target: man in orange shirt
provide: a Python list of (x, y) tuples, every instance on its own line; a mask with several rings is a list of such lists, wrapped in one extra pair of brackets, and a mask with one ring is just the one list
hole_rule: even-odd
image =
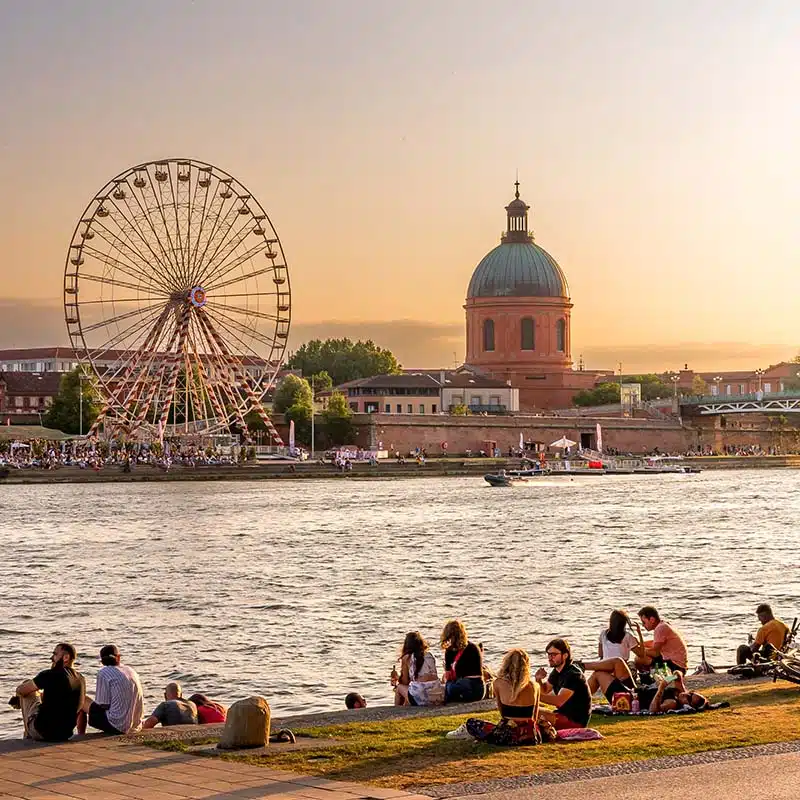
[(688, 667), (688, 652), (686, 644), (681, 635), (670, 625), (661, 619), (658, 611), (652, 606), (645, 606), (638, 611), (643, 626), (647, 631), (653, 633), (653, 641), (647, 641), (632, 649), (636, 654), (635, 664), (640, 671), (648, 671), (652, 665), (665, 665), (673, 672), (677, 671), (685, 674)]
[(769, 659), (774, 650), (783, 650), (789, 630), (785, 623), (779, 619), (775, 618), (770, 605), (765, 603), (757, 606), (756, 613), (761, 625), (752, 643), (748, 645), (740, 645), (737, 651), (737, 664), (745, 664), (748, 660), (756, 661), (758, 656)]

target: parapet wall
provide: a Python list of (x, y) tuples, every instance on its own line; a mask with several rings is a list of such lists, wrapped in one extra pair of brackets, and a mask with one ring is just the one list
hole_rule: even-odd
[(656, 448), (663, 452), (684, 452), (696, 441), (697, 435), (677, 421), (601, 417), (498, 416), (494, 417), (470, 416), (358, 414), (354, 416), (358, 444), (363, 447), (373, 447), (381, 443), (384, 449), (408, 452), (418, 447), (426, 449), (432, 455), (442, 453), (442, 443), (447, 443), (447, 452), (454, 454), (485, 449), (493, 443), (504, 453), (511, 447), (518, 448), (521, 433), (523, 440), (547, 444), (565, 437), (578, 443), (588, 447), (596, 448), (597, 424), (601, 426), (603, 448), (615, 448), (624, 453), (648, 452)]

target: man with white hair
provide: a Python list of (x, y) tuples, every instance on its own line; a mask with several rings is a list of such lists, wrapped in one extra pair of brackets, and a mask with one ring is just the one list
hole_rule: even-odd
[(147, 729), (155, 727), (159, 723), (164, 726), (187, 724), (198, 724), (197, 707), (193, 702), (183, 699), (181, 685), (176, 682), (169, 682), (164, 689), (164, 701), (157, 706), (151, 715), (143, 722), (143, 728)]

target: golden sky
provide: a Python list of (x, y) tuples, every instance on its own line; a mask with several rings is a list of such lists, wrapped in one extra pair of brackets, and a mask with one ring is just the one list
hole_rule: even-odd
[(64, 260), (74, 225), (91, 197), (107, 180), (134, 163), (165, 157), (191, 157), (215, 163), (241, 180), (265, 206), (282, 238), (292, 276), (294, 345), (313, 334), (374, 335), (410, 366), (449, 366), (463, 356), (463, 301), (470, 274), (481, 257), (497, 243), (517, 168), (537, 241), (559, 261), (569, 280), (573, 302), (573, 357), (583, 354), (589, 366), (674, 367), (755, 366), (795, 355), (800, 296), (794, 289), (800, 249), (796, 228), (800, 196), (800, 61), (800, 6), (796, 2), (728, 0), (518, 2), (327, 0), (195, 0), (54, 3), (0, 0), (0, 278), (0, 346), (64, 343), (60, 301)]

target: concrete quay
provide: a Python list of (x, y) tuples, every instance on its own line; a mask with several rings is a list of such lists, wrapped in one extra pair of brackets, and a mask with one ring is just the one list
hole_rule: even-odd
[(0, 800), (185, 800), (206, 798), (210, 800), (409, 800), (426, 800), (425, 796), (389, 789), (337, 782), (318, 777), (300, 775), (236, 762), (163, 751), (113, 738), (90, 735), (62, 744), (45, 744), (21, 740), (0, 742)]

